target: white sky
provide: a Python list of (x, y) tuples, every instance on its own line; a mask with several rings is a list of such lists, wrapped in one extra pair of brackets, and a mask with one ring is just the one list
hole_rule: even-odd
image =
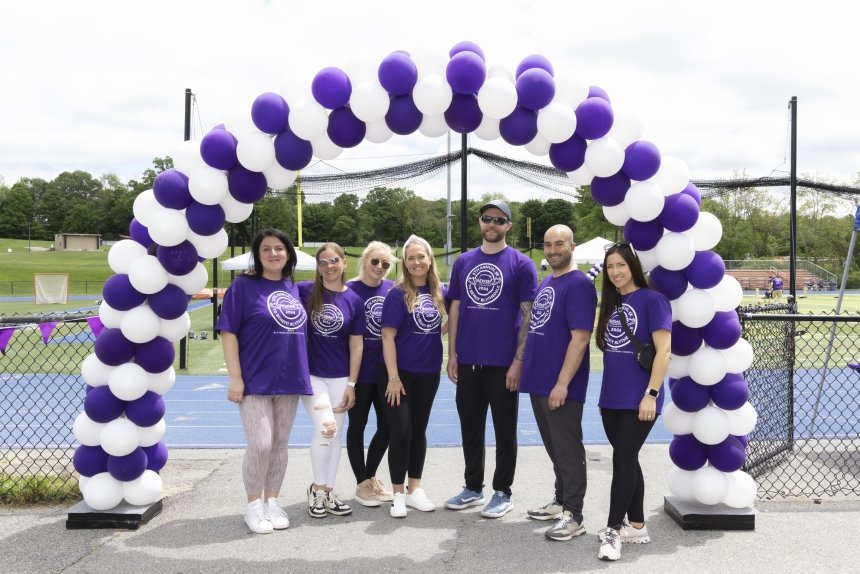
[[(536, 53), (548, 57), (556, 71), (607, 90), (615, 109), (633, 114), (647, 126), (644, 138), (655, 142), (663, 154), (683, 158), (695, 179), (729, 177), (741, 171), (750, 176), (785, 175), (789, 168), (789, 99), (798, 96), (798, 170), (804, 176), (851, 185), (860, 171), (860, 82), (857, 71), (860, 40), (849, 2), (830, 2), (724, 0), (719, 2), (611, 0), (585, 2), (520, 0), (436, 0), (432, 2), (330, 0), (319, 2), (241, 0), (154, 0), (146, 2), (30, 0), (6, 4), (0, 26), (0, 174), (8, 186), (22, 177), (53, 178), (62, 171), (82, 169), (95, 174), (114, 173), (124, 180), (138, 178), (156, 156), (170, 155), (183, 138), (184, 88), (192, 88), (199, 106), (193, 134), (196, 138), (238, 112), (247, 114), (256, 95), (298, 83), (308, 85), (318, 70), (359, 58), (378, 64), (390, 51), (429, 48), (443, 54), (462, 39), (478, 43), (488, 61), (514, 70), (523, 57)], [(393, 165), (444, 153), (447, 138), (430, 139), (418, 133), (379, 144), (364, 143), (327, 163), (347, 171)], [(489, 170), (477, 159), (471, 161), (471, 197), (496, 190), (514, 198), (529, 191)], [(472, 137), (471, 145), (502, 155), (548, 164), (548, 160), (498, 141), (488, 142)], [(445, 195), (444, 175), (415, 189), (421, 196)]]

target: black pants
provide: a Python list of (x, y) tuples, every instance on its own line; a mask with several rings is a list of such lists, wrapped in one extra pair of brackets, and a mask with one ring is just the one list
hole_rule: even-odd
[[(346, 440), (347, 454), (357, 483), (361, 483), (367, 479), (375, 476), (389, 443), (389, 430), (386, 416), (384, 412), (384, 397), (380, 397), (376, 384), (358, 384), (355, 388), (356, 403), (348, 412), (349, 422)], [(371, 405), (374, 409), (376, 418), (376, 431), (370, 441), (365, 459), (364, 436)]]
[(638, 421), (638, 411), (630, 410), (601, 409), (603, 426), (608, 439), (613, 448), (613, 471), (610, 495), (610, 505), (607, 526), (616, 527), (622, 524), (625, 513), (630, 522), (644, 523), (644, 478), (638, 459), (639, 452), (656, 421)]
[(485, 469), (485, 432), (488, 409), (491, 411), (496, 442), (496, 463), (492, 486), (494, 491), (501, 491), (510, 496), (516, 468), (517, 452), (518, 392), (507, 390), (505, 380), (508, 367), (478, 366), (459, 364), (456, 391), (456, 404), (460, 422), (465, 465), (464, 479), (466, 488), (479, 492), (483, 490)]
[(390, 435), (388, 458), (391, 484), (404, 484), (406, 477), (418, 479), (422, 477), (427, 447), (426, 431), (432, 407), (440, 382), (440, 374), (426, 375), (419, 375), (400, 369), (399, 374), (406, 393), (400, 396), (400, 406), (393, 406), (387, 403), (384, 396), (387, 385), (387, 374), (383, 366), (380, 371), (381, 376), (377, 385), (378, 393), (384, 403), (384, 409), (388, 424)]

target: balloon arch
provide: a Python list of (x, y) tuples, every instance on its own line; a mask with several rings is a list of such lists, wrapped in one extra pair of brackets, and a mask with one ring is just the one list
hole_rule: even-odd
[(88, 392), (72, 430), (79, 444), (73, 459), (86, 505), (99, 512), (121, 504), (148, 505), (162, 498), (160, 471), (167, 462), (163, 396), (175, 382), (174, 344), (189, 331), (188, 299), (209, 281), (202, 260), (222, 255), (229, 241), (223, 223), (244, 221), (269, 188), (286, 189), (313, 158), (330, 159), (365, 140), (376, 143), (415, 132), (437, 138), (452, 130), (525, 147), (534, 155), (545, 155), (577, 185), (589, 185), (607, 220), (623, 229), (657, 288), (671, 300), (674, 321), (669, 381), (673, 402), (664, 409), (664, 424), (675, 436), (668, 451), (674, 464), (666, 481), (672, 493), (682, 500), (742, 508), (754, 505), (757, 485), (743, 470), (747, 437), (757, 421), (743, 374), (754, 358), (734, 310), (743, 297), (739, 283), (725, 273), (724, 261), (712, 251), (723, 231), (715, 215), (699, 211), (700, 197), (682, 160), (663, 156), (652, 142), (641, 139), (644, 127), (636, 118), (613, 109), (606, 91), (556, 73), (548, 58), (535, 54), (522, 59), (514, 71), (487, 65), (481, 48), (471, 42), (460, 42), (446, 56), (426, 51), (393, 51), (377, 66), (357, 62), (345, 71), (331, 66), (316, 73), (309, 93), (294, 97), (265, 92), (254, 100), (249, 116), (214, 128), (199, 141), (185, 142), (174, 156), (174, 167), (158, 175), (152, 187), (135, 199), (129, 239), (118, 242), (109, 251), (108, 262), (115, 274), (105, 283), (99, 316), (105, 327), (80, 369)]

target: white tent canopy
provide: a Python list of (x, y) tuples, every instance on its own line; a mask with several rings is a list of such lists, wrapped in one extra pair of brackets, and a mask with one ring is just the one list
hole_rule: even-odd
[[(251, 258), (251, 253), (250, 251), (238, 256), (225, 260), (221, 264), (222, 270), (238, 270), (243, 271), (252, 267)], [(296, 249), (297, 259), (297, 264), (295, 269), (301, 271), (310, 271), (316, 269), (316, 262), (313, 256)]]
[[(599, 236), (581, 244), (577, 244), (573, 252), (573, 261), (577, 264), (594, 264), (603, 262), (605, 254), (605, 246), (614, 243), (614, 242)], [(548, 266), (547, 262), (544, 258), (541, 262), (541, 266)]]

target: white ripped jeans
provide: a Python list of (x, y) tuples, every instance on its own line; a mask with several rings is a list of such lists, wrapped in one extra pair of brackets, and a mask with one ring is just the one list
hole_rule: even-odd
[[(327, 378), (311, 375), (310, 379), (313, 392), (313, 396), (303, 395), (302, 402), (313, 423), (314, 427), (310, 443), (310, 453), (313, 475), (313, 480), (315, 484), (334, 488), (342, 447), (342, 434), (345, 412), (338, 413), (333, 412), (333, 408), (340, 406), (342, 402), (347, 383), (348, 377)], [(333, 421), (336, 426), (335, 438), (325, 438), (326, 428)]]

